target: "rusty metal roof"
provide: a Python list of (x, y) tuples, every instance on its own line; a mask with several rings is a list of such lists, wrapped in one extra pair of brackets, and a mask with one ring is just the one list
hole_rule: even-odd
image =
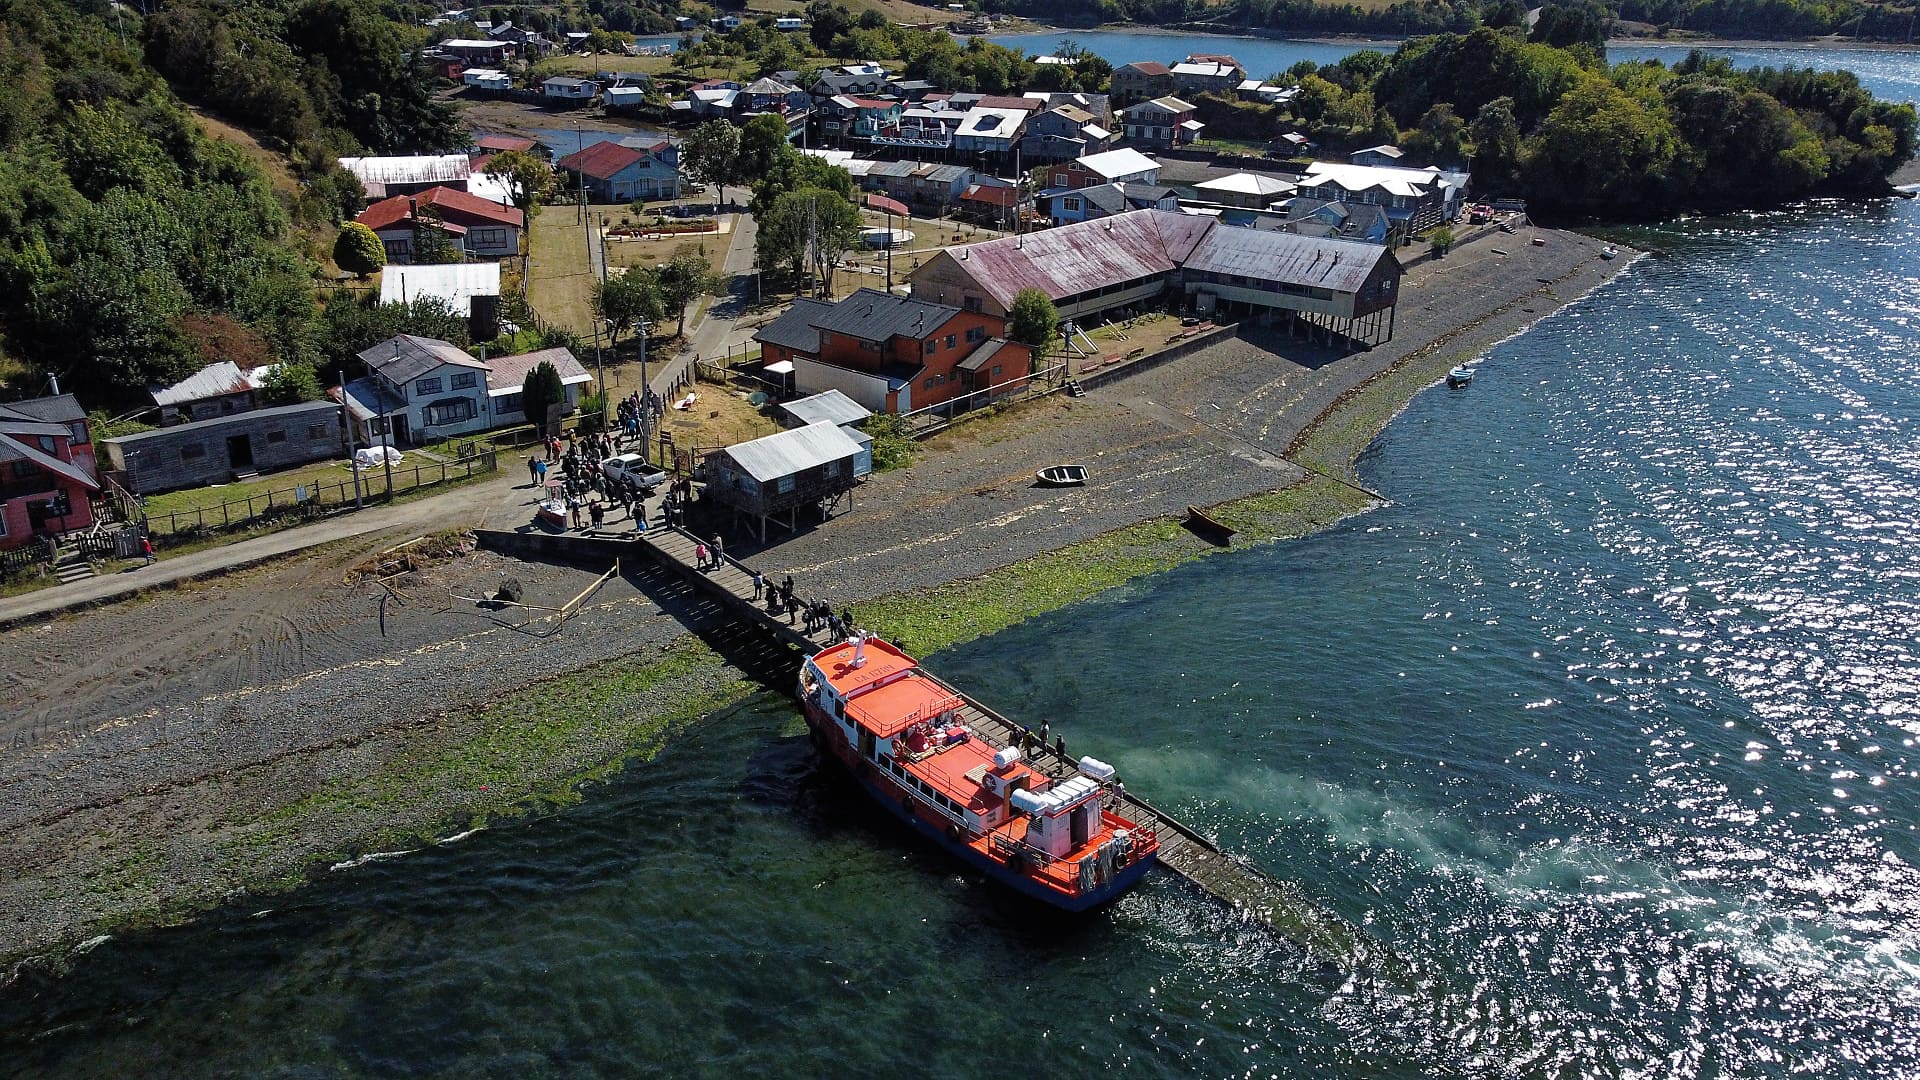
[(945, 251), (1003, 307), (1010, 306), (1015, 295), (1023, 288), (1039, 288), (1055, 300), (1112, 285), (1167, 273), (1177, 268), (1214, 223), (1210, 218), (1158, 210), (1140, 210), (1038, 232)]
[(1356, 293), (1383, 259), (1393, 259), (1386, 247), (1370, 243), (1227, 226), (1215, 227), (1192, 252), (1184, 264), (1191, 270), (1322, 288), (1343, 293)]

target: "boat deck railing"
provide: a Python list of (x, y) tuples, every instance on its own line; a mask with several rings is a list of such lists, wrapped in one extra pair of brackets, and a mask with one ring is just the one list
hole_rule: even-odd
[[(1158, 863), (1227, 903), (1277, 925), (1309, 930), (1318, 936), (1337, 936), (1327, 930), (1332, 919), (1288, 892), (1279, 882), (1221, 849), (1208, 837), (1117, 785), (1109, 785), (1107, 796), (1112, 812), (1134, 823), (1135, 831), (1150, 833), (1158, 843)], [(682, 528), (653, 528), (634, 537), (638, 549), (723, 600), (736, 614), (811, 655), (837, 641), (825, 628), (808, 634), (795, 615), (775, 616), (753, 600), (751, 569), (724, 557), (718, 566), (704, 570), (696, 569), (695, 546), (702, 541)], [(1078, 763), (1064, 752), (1063, 740), (1047, 746), (1032, 730), (967, 697), (921, 668), (920, 673), (962, 702), (957, 720), (995, 750), (1018, 745), (1029, 766), (1055, 780), (1078, 775)]]

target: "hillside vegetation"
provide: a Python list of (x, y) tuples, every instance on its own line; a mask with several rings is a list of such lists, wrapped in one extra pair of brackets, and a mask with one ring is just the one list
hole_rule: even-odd
[(1889, 174), (1914, 155), (1917, 119), (1913, 106), (1875, 100), (1852, 73), (1787, 68), (1737, 71), (1724, 59), (1709, 60), (1697, 53), (1670, 69), (1656, 62), (1609, 65), (1591, 40), (1564, 48), (1524, 41), (1515, 33), (1482, 29), (1466, 35), (1439, 35), (1407, 41), (1392, 56), (1363, 50), (1326, 69), (1300, 64), (1291, 74), (1302, 90), (1292, 109), (1322, 140), (1357, 142), (1396, 135), (1414, 164), (1469, 165), (1478, 195), (1522, 194), (1537, 209), (1582, 217), (1651, 218), (1686, 210), (1721, 210), (1776, 205), (1815, 194), (1883, 194)]
[[(287, 5), (190, 0), (141, 19), (130, 9), (0, 0), (0, 185), (0, 347), (27, 390), (55, 374), (94, 405), (135, 403), (145, 385), (174, 381), (214, 358), (254, 363), (284, 360), (303, 367), (338, 352), (341, 326), (365, 323), (342, 305), (328, 318), (315, 303), (314, 273), (337, 224), (360, 205), (359, 185), (335, 163), (339, 153), (455, 149), (467, 143), (451, 107), (434, 99), (408, 59), (418, 37), (361, 0), (309, 0)], [(209, 111), (203, 119), (188, 111), (181, 94)]]

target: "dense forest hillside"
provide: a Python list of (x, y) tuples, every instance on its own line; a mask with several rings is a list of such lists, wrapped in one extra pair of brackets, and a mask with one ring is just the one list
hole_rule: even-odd
[[(329, 338), (313, 296), (318, 242), (359, 205), (359, 185), (334, 163), (338, 153), (457, 148), (467, 143), (450, 107), (429, 97), (428, 81), (413, 76), (406, 28), (358, 0), (309, 0), (287, 5), (188, 1), (142, 20), (128, 8), (0, 0), (0, 174), (0, 375), (36, 389), (52, 374), (96, 404), (133, 401), (144, 384), (174, 380), (211, 359), (284, 360), (305, 366), (324, 356)], [(242, 148), (206, 137), (180, 95), (253, 132), (290, 163), (296, 185), (278, 194)]]

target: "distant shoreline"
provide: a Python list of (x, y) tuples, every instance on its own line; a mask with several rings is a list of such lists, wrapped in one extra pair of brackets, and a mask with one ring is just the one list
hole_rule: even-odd
[[(979, 35), (992, 37), (1037, 34), (1108, 32), (1166, 36), (1212, 37), (1264, 41), (1296, 41), (1311, 44), (1392, 50), (1411, 37), (1387, 38), (1359, 35), (1323, 34), (1277, 35), (1237, 32), (1190, 30), (1122, 23), (1085, 27), (1060, 27), (1034, 23), (1034, 28), (1005, 34)], [(1638, 47), (1813, 50), (1920, 53), (1920, 42), (1900, 43), (1828, 38), (1777, 40), (1753, 39), (1624, 37), (1608, 39), (1607, 48)]]

